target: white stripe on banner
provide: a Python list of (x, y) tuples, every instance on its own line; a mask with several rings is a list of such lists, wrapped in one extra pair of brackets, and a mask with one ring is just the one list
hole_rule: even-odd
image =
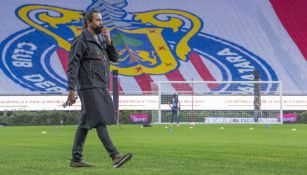
[(120, 75), (118, 76), (119, 78), (120, 84), (125, 94), (134, 94), (141, 93), (142, 91), (134, 77), (128, 77)]
[[(191, 62), (185, 62), (181, 61), (179, 70), (187, 82), (188, 81), (203, 81), (199, 74), (196, 70), (194, 66), (193, 66)], [(193, 91), (194, 89), (197, 93), (201, 93), (208, 92), (210, 91), (209, 87), (204, 84), (193, 84)]]
[[(162, 87), (164, 92), (173, 93), (177, 92), (176, 91), (173, 86), (169, 83), (170, 84), (163, 84), (163, 85)], [(168, 81), (167, 77), (163, 75), (153, 75), (155, 76), (151, 76), (152, 80), (155, 82), (164, 81)]]

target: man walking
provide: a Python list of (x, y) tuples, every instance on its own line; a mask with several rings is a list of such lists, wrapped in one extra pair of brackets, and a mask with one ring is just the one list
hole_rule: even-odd
[(171, 109), (172, 113), (171, 122), (171, 126), (172, 124), (175, 119), (178, 127), (179, 125), (179, 117), (180, 103), (178, 99), (178, 95), (177, 94), (173, 94), (173, 96), (171, 100), (169, 101), (169, 105)]
[(253, 72), (254, 78), (254, 82), (255, 80), (254, 85), (254, 121), (256, 124), (261, 116), (261, 101), (260, 86), (260, 82), (259, 84), (260, 78), (259, 71), (255, 69)]
[(68, 89), (69, 87), (68, 99), (69, 105), (73, 105), (76, 101), (75, 94), (75, 90), (77, 90), (81, 101), (81, 116), (75, 136), (72, 152), (72, 158), (70, 164), (71, 167), (91, 167), (92, 165), (86, 162), (82, 158), (83, 147), (88, 131), (93, 128), (96, 128), (98, 136), (112, 160), (113, 160), (113, 167), (115, 168), (119, 167), (132, 158), (132, 154), (130, 153), (123, 155), (119, 154), (119, 153), (113, 144), (109, 136), (106, 126), (112, 124), (116, 123), (115, 118), (115, 112), (114, 105), (108, 90), (109, 82), (109, 61), (116, 62), (118, 59), (118, 54), (112, 43), (109, 30), (102, 27), (102, 17), (99, 11), (95, 10), (92, 10), (85, 14), (84, 15), (84, 24), (82, 33), (73, 41), (69, 54), (68, 75)]

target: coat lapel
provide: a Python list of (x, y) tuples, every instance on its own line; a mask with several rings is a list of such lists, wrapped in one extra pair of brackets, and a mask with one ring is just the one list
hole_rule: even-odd
[[(103, 50), (103, 46), (99, 43), (98, 43), (90, 32), (86, 29), (84, 30), (85, 38), (88, 42), (92, 42), (99, 46), (100, 49)], [(99, 34), (99, 36), (101, 40), (101, 36)]]

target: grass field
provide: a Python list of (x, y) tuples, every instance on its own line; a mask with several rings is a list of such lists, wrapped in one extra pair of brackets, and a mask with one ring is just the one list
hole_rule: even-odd
[[(93, 163), (97, 166), (93, 168), (76, 169), (68, 167), (71, 151), (71, 147), (76, 126), (48, 126), (26, 127), (0, 127), (0, 175), (7, 175), (21, 174), (26, 175), (46, 175), (87, 174), (96, 175), (127, 174), (131, 175), (164, 174), (212, 174), (217, 175), (222, 174), (247, 175), (264, 174), (307, 175), (307, 125), (276, 125), (266, 128), (262, 125), (198, 125), (191, 130), (187, 124), (179, 127), (173, 126), (171, 131), (163, 125), (159, 125), (148, 128), (142, 128), (138, 125), (122, 125), (121, 127), (115, 126), (109, 127), (109, 131), (117, 148), (123, 153), (132, 152), (135, 157), (120, 169), (112, 169), (111, 161), (99, 140), (94, 130), (89, 133), (85, 146), (84, 159), (89, 162)], [(43, 135), (42, 131), (48, 132)], [(296, 131), (291, 130), (296, 127)], [(255, 129), (250, 130), (251, 126)]]

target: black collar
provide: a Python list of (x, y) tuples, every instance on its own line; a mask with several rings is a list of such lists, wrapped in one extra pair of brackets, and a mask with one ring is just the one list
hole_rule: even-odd
[[(101, 44), (97, 42), (93, 35), (86, 29), (83, 30), (83, 31), (85, 39), (87, 42), (94, 42), (96, 44), (102, 49), (102, 48)], [(102, 45), (104, 45), (104, 40), (102, 38), (104, 37), (101, 37), (100, 33), (98, 36), (100, 41), (102, 41)]]

